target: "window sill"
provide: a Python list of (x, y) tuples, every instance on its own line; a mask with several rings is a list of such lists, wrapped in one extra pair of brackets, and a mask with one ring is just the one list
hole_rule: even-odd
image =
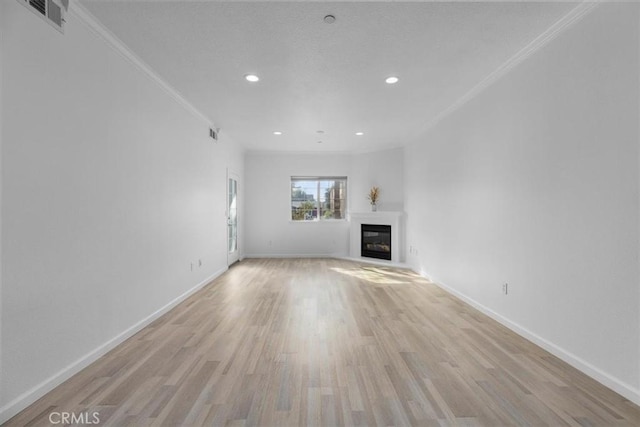
[(335, 219), (313, 220), (291, 220), (291, 219), (287, 222), (294, 224), (333, 224), (348, 223), (347, 219)]

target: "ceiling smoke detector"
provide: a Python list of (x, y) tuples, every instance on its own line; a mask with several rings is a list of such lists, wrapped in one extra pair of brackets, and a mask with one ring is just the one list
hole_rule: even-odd
[(326, 15), (323, 19), (325, 23), (330, 24), (334, 23), (336, 20), (335, 16), (328, 14), (330, 15)]

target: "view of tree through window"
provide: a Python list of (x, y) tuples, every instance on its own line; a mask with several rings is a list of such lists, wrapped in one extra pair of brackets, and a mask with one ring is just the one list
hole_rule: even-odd
[(347, 177), (291, 177), (291, 218), (295, 221), (312, 221), (336, 219), (346, 219), (346, 195)]

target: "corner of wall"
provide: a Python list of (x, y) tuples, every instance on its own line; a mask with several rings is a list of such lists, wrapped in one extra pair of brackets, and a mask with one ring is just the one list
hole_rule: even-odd
[[(3, 374), (4, 370), (2, 366), (3, 354), (2, 322), (3, 310), (3, 299), (2, 284), (3, 274), (2, 267), (3, 263), (2, 252), (2, 227), (2, 174), (0, 173), (0, 402), (3, 402), (3, 391), (2, 387), (3, 381)], [(0, 171), (2, 170), (2, 158), (3, 146), (2, 142), (3, 138), (3, 95), (3, 64), (4, 38), (3, 29), (5, 26), (4, 20), (6, 15), (4, 8), (5, 8), (5, 2), (0, 2)]]
[[(639, 31), (638, 32), (638, 41), (637, 45), (638, 49), (638, 56), (640, 59), (640, 6), (637, 9), (637, 18)], [(638, 182), (638, 188), (640, 188), (640, 148), (638, 151), (638, 174), (637, 178)], [(640, 146), (640, 120), (638, 120), (637, 138), (638, 146)], [(638, 286), (638, 306), (639, 318), (640, 316), (640, 280)], [(640, 249), (640, 215), (638, 218), (638, 246)], [(637, 99), (638, 105), (638, 111), (640, 111), (640, 84), (638, 86), (638, 95)], [(639, 334), (638, 353), (640, 356), (640, 324), (638, 333)], [(638, 253), (638, 264), (640, 267), (640, 250)], [(638, 369), (640, 372), (640, 358), (638, 358)], [(640, 197), (638, 201), (639, 205), (638, 210), (640, 213)], [(640, 406), (640, 396), (636, 403)], [(640, 76), (640, 74), (638, 77), (640, 83)], [(640, 323), (640, 317), (638, 322)], [(640, 395), (640, 391), (637, 393)]]

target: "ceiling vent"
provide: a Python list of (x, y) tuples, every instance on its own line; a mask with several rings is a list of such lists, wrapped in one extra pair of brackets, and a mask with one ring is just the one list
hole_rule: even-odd
[(216, 141), (218, 140), (218, 133), (219, 129), (215, 129), (211, 128), (209, 130), (209, 134), (210, 138), (211, 138)]
[(68, 10), (69, 0), (16, 0), (20, 3), (39, 16), (55, 28), (62, 33), (64, 33), (65, 14)]

